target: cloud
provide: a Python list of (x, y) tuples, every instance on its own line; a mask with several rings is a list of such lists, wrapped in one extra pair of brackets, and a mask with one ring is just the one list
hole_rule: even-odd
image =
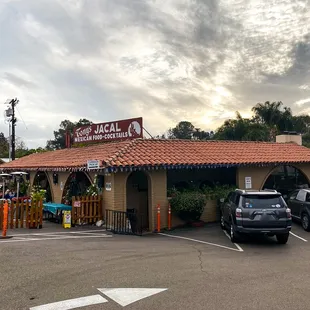
[[(272, 4), (266, 0), (224, 0), (220, 1), (186, 0), (97, 0), (87, 1), (79, 0), (55, 1), (43, 0), (13, 0), (0, 2), (0, 33), (2, 49), (0, 55), (0, 100), (18, 97), (20, 101), (19, 110), (28, 128), (20, 121), (16, 130), (29, 146), (45, 145), (44, 141), (52, 137), (53, 133), (63, 119), (77, 120), (84, 117), (97, 122), (139, 116), (143, 116), (145, 127), (154, 135), (161, 133), (181, 120), (189, 120), (202, 129), (215, 129), (227, 118), (234, 117), (236, 110), (248, 116), (253, 105), (267, 100), (281, 100), (292, 108), (295, 113), (305, 113), (310, 103), (305, 99), (310, 97), (309, 47), (310, 29), (310, 6), (308, 0), (280, 0)], [(7, 131), (7, 124), (0, 125), (0, 131)]]

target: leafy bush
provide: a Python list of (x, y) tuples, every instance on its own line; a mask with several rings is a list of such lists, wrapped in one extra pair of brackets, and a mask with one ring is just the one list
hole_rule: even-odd
[(30, 183), (29, 181), (25, 181), (21, 183), (20, 186), (20, 194), (22, 195), (26, 195), (28, 194), (29, 186), (30, 188)]
[(94, 196), (98, 195), (99, 190), (98, 187), (98, 177), (96, 174), (94, 177), (94, 180), (88, 188), (87, 187), (86, 194), (88, 196)]
[(226, 199), (231, 191), (234, 191), (236, 188), (236, 186), (224, 185), (215, 185), (214, 187), (210, 187), (208, 186), (204, 187), (202, 191), (206, 195), (207, 199), (214, 200)]
[(180, 218), (185, 221), (194, 221), (199, 220), (204, 210), (206, 204), (206, 200), (205, 195), (199, 192), (184, 192), (182, 193), (178, 193), (172, 198), (170, 202), (172, 210), (177, 213)]
[(31, 199), (32, 201), (36, 201), (45, 200), (46, 192), (46, 190), (40, 188), (40, 186), (33, 186), (31, 190)]

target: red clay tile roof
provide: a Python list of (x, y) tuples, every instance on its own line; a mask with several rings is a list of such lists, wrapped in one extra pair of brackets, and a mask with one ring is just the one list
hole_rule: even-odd
[(6, 170), (16, 170), (20, 169), (29, 170), (44, 170), (65, 169), (69, 168), (74, 169), (78, 169), (87, 166), (87, 160), (103, 160), (110, 157), (121, 149), (125, 149), (133, 141), (123, 141), (123, 142), (100, 144), (93, 145), (86, 147), (65, 149), (33, 154), (26, 156), (5, 164), (2, 164), (0, 169)]
[(72, 170), (85, 169), (87, 160), (92, 159), (97, 159), (103, 162), (102, 168), (112, 167), (141, 166), (182, 165), (241, 165), (297, 163), (310, 163), (310, 149), (298, 145), (294, 143), (239, 142), (235, 141), (200, 141), (178, 140), (164, 140), (138, 139), (136, 140), (92, 145), (87, 147), (66, 149), (43, 153), (33, 154), (19, 159), (12, 162), (1, 165), (2, 170), (24, 169), (25, 170), (44, 170), (65, 169)]

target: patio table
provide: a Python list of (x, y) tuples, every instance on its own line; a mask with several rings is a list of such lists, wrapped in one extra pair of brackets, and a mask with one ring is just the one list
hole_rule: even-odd
[[(66, 205), (64, 204), (54, 203), (48, 202), (50, 203), (43, 203), (43, 209), (44, 213), (46, 213), (53, 216), (52, 217), (53, 219), (55, 215), (55, 217), (57, 222), (62, 223), (62, 217), (63, 211), (72, 211), (72, 206)], [(49, 215), (48, 218), (49, 219), (50, 219)]]

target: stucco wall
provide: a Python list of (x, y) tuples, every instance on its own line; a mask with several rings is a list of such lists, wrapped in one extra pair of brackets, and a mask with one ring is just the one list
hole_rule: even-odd
[[(104, 176), (104, 182), (102, 194), (103, 196), (103, 209), (106, 210), (113, 210), (114, 208), (114, 194), (115, 190), (114, 181), (114, 174), (109, 174)], [(105, 184), (107, 183), (111, 183), (111, 191), (107, 191), (105, 188)]]
[[(252, 179), (252, 189), (262, 189), (263, 186), (268, 177), (276, 167), (240, 167), (237, 171), (237, 186), (241, 189), (245, 189), (245, 177), (251, 177)], [(307, 178), (309, 182), (310, 180), (310, 164), (300, 164), (296, 165), (291, 165), (294, 167), (300, 170)]]
[(150, 223), (150, 227), (151, 231), (154, 231), (157, 225), (157, 206), (159, 203), (161, 210), (161, 227), (167, 227), (168, 213), (167, 187), (167, 179), (166, 170), (153, 170), (149, 172), (152, 186), (151, 187), (151, 202)]
[(114, 210), (121, 211), (126, 211), (126, 181), (129, 174), (130, 173), (117, 173), (115, 174), (114, 175), (114, 186), (112, 185), (114, 188)]
[(265, 181), (273, 168), (269, 167), (239, 167), (237, 171), (237, 187), (241, 189), (245, 189), (245, 178), (247, 177), (251, 177), (252, 181), (252, 189), (256, 189), (257, 190), (261, 189), (264, 184)]
[(299, 165), (295, 165), (296, 168), (302, 171), (308, 180), (309, 183), (310, 181), (310, 164), (303, 164)]
[[(145, 172), (148, 177), (149, 181), (149, 185), (148, 192), (149, 197), (148, 201), (149, 207), (149, 227), (152, 232), (158, 223), (156, 223), (157, 217), (157, 204), (160, 204), (161, 208), (161, 227), (167, 227), (168, 202), (167, 199), (167, 185), (166, 170), (159, 170), (157, 171), (149, 171)], [(126, 211), (126, 197), (127, 199), (126, 187), (127, 179), (130, 173), (122, 173), (120, 172), (115, 174), (111, 174), (108, 181), (107, 176), (105, 182), (112, 182), (112, 189), (109, 193), (104, 189), (104, 201), (106, 208), (114, 210)]]
[(50, 184), (52, 193), (53, 201), (56, 203), (61, 203), (63, 194), (63, 190), (66, 184), (66, 182), (70, 174), (69, 172), (59, 172), (58, 175), (58, 184), (53, 184), (53, 172), (48, 172), (48, 177)]

